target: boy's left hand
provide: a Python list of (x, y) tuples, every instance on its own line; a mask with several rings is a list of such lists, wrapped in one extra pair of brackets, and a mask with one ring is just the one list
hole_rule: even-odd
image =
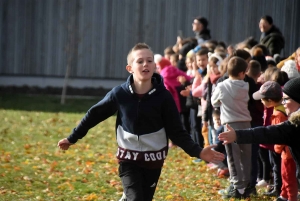
[(224, 154), (223, 154), (212, 149), (213, 148), (217, 146), (218, 145), (210, 145), (210, 146), (203, 148), (203, 149), (200, 153), (200, 158), (204, 160), (205, 161), (214, 163), (218, 163), (224, 160), (225, 158)]

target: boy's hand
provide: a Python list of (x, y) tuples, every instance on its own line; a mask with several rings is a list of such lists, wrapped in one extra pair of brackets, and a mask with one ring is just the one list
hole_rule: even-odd
[(224, 145), (227, 144), (231, 143), (235, 141), (236, 141), (236, 133), (235, 131), (230, 125), (226, 124), (227, 129), (228, 131), (221, 133), (218, 137), (221, 142), (222, 140)]
[(225, 157), (224, 154), (218, 152), (212, 149), (213, 148), (217, 146), (218, 145), (212, 145), (204, 148), (203, 149), (200, 153), (200, 158), (204, 160), (205, 161), (214, 163), (218, 163), (224, 160)]
[(69, 147), (73, 144), (69, 142), (67, 138), (63, 138), (65, 139), (60, 140), (57, 145), (60, 149), (65, 150), (69, 149)]

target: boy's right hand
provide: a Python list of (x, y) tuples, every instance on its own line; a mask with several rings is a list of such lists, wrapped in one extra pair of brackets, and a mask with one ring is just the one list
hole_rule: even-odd
[(60, 149), (64, 150), (68, 150), (69, 148), (69, 147), (73, 144), (69, 142), (67, 138), (63, 138), (65, 139), (60, 140), (57, 145)]

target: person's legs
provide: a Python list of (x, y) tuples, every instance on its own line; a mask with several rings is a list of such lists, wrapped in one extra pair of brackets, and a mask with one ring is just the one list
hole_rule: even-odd
[(278, 194), (280, 194), (282, 185), (281, 172), (281, 155), (273, 151), (269, 151), (269, 155), (271, 164), (273, 168), (274, 184), (275, 190), (276, 190)]
[(298, 190), (297, 178), (295, 177), (296, 169), (296, 165), (293, 159), (291, 158), (289, 159), (282, 159), (281, 167), (282, 181), (282, 186), (281, 191), (282, 189), (280, 196), (281, 196), (288, 199), (290, 201), (295, 201), (297, 200)]
[(198, 109), (191, 108), (190, 111), (190, 121), (191, 133), (192, 139), (202, 147), (203, 145), (203, 139), (201, 143), (201, 140), (198, 138), (200, 137), (200, 133), (199, 133), (201, 129), (201, 122), (197, 116), (198, 112)]
[(251, 187), (255, 187), (257, 181), (258, 175), (258, 154), (259, 144), (252, 144), (252, 151), (251, 162), (252, 160), (251, 169), (251, 178), (250, 185)]
[(134, 164), (130, 163), (120, 163), (119, 168), (119, 177), (121, 178), (124, 191), (127, 201), (151, 201), (154, 195), (157, 184), (161, 171), (161, 169), (150, 169), (142, 168)]
[(266, 181), (270, 181), (271, 177), (270, 173), (271, 171), (271, 167), (269, 155), (269, 150), (261, 147), (259, 147), (259, 155), (261, 162), (262, 160), (263, 168), (263, 175), (262, 179)]
[[(234, 197), (235, 198), (249, 197), (248, 193), (245, 193), (246, 188), (248, 187), (250, 183), (251, 169), (251, 149), (252, 145), (250, 144), (244, 144), (242, 145), (234, 143), (230, 143), (230, 144), (225, 145), (227, 156), (228, 165), (230, 176), (230, 181), (234, 187), (233, 191), (227, 195), (224, 196), (224, 198)], [(250, 128), (250, 122), (237, 122), (235, 123), (230, 123), (230, 126), (235, 129), (239, 129)], [(225, 130), (226, 132), (226, 128), (225, 126)]]

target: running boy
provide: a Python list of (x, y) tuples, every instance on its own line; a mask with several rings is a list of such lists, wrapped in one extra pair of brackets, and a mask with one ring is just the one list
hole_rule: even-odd
[[(248, 93), (249, 89), (249, 85), (244, 79), (248, 64), (244, 59), (234, 56), (228, 62), (227, 70), (229, 78), (218, 84), (215, 89), (211, 98), (211, 102), (214, 107), (220, 106), (221, 116), (221, 124), (230, 124), (232, 127), (242, 129), (251, 127), (251, 117), (248, 108), (248, 103), (249, 97)], [(245, 191), (250, 182), (251, 170), (251, 144), (247, 144), (239, 145), (235, 143), (232, 143), (225, 146), (227, 154), (227, 158), (230, 175), (230, 186), (227, 192), (223, 197), (226, 198), (244, 198), (249, 197), (249, 193)]]
[(70, 136), (59, 141), (58, 145), (61, 149), (66, 150), (73, 144), (86, 135), (89, 129), (95, 126), (117, 112), (116, 127), (116, 135), (118, 146), (116, 157), (119, 161), (119, 175), (122, 181), (123, 188), (128, 201), (148, 201), (152, 200), (166, 155), (168, 150), (168, 141), (169, 137), (173, 141), (192, 157), (199, 157), (207, 161), (223, 161), (224, 155), (213, 150), (213, 146), (208, 147), (203, 149), (191, 139), (190, 135), (183, 129), (175, 102), (171, 95), (164, 86), (163, 81), (160, 75), (155, 73), (156, 67), (154, 62), (153, 53), (147, 44), (139, 43), (132, 48), (127, 57), (128, 64), (125, 69), (131, 74), (125, 83), (112, 89), (100, 102), (90, 108), (77, 127), (75, 128)]

